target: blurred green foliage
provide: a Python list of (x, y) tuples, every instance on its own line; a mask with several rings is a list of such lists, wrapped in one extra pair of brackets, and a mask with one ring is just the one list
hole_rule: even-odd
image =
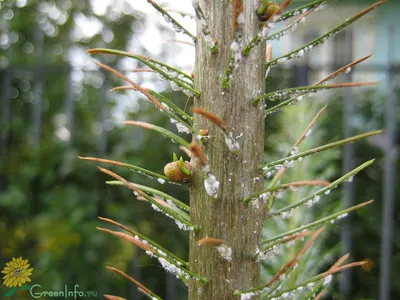
[[(74, 86), (73, 97), (75, 105), (72, 145), (59, 139), (56, 134), (59, 118), (64, 116), (64, 102), (68, 86), (68, 48), (71, 44), (71, 32), (74, 25), (73, 14), (82, 14), (102, 20), (103, 32), (112, 31), (113, 39), (107, 43), (101, 33), (73, 43), (83, 49), (106, 46), (125, 50), (130, 37), (140, 31), (142, 16), (128, 7), (118, 14), (99, 16), (92, 11), (90, 1), (28, 1), (24, 7), (15, 6), (17, 1), (6, 1), (1, 14), (12, 8), (13, 17), (5, 23), (10, 31), (17, 32), (19, 39), (11, 45), (12, 50), (1, 49), (0, 55), (9, 58), (12, 74), (12, 94), (10, 124), (2, 124), (1, 133), (6, 135), (7, 152), (3, 152), (0, 168), (0, 268), (13, 257), (21, 256), (28, 259), (34, 269), (32, 281), (50, 289), (62, 289), (64, 285), (79, 284), (82, 290), (97, 290), (99, 294), (108, 293), (127, 295), (132, 287), (125, 279), (106, 270), (104, 265), (111, 265), (136, 276), (139, 265), (142, 281), (157, 294), (166, 295), (165, 271), (156, 263), (130, 244), (95, 230), (97, 226), (105, 226), (97, 220), (97, 216), (104, 216), (118, 221), (145, 234), (181, 257), (186, 258), (187, 235), (178, 230), (171, 220), (154, 212), (146, 203), (137, 201), (131, 192), (125, 188), (107, 186), (104, 182), (110, 178), (96, 171), (96, 164), (78, 160), (76, 155), (95, 156), (100, 154), (98, 143), (101, 133), (96, 128), (100, 119), (100, 101), (103, 90), (91, 83), (90, 76), (100, 71), (85, 70), (83, 86)], [(358, 175), (355, 181), (357, 200), (377, 199), (372, 206), (354, 213), (354, 260), (369, 258), (376, 262), (371, 272), (353, 271), (354, 298), (378, 296), (380, 239), (383, 177), (383, 152), (379, 144), (364, 141), (356, 144), (356, 164), (376, 156), (377, 162)], [(181, 154), (175, 145), (151, 132), (131, 127), (123, 128), (117, 126), (106, 131), (107, 147), (105, 157), (137, 165), (161, 173), (165, 164), (171, 160), (173, 151)], [(38, 17), (54, 27), (54, 36), (45, 35), (43, 49), (43, 85), (42, 130), (39, 149), (34, 149), (32, 142), (32, 90), (37, 75), (38, 57), (36, 52), (27, 52), (28, 42), (34, 46)], [(278, 133), (273, 137), (266, 137), (266, 154), (278, 156), (299, 134), (289, 129), (296, 126), (292, 116), (309, 118), (316, 109), (304, 104), (298, 110), (285, 115), (275, 114), (267, 118), (266, 126)], [(357, 130), (366, 131), (383, 127), (383, 102), (386, 96), (368, 91), (357, 96)], [(330, 120), (342, 120), (343, 97), (330, 102), (324, 118), (319, 123), (318, 138), (325, 141), (344, 135), (341, 124)], [(132, 181), (157, 187), (187, 203), (188, 196), (185, 188), (164, 185), (118, 168), (118, 173)], [(128, 118), (146, 120), (174, 130), (168, 120), (144, 100), (139, 100), (140, 111), (130, 113)], [(329, 157), (331, 164), (318, 164), (318, 157), (311, 173), (318, 174), (325, 170), (326, 179), (339, 178), (342, 156), (335, 152)], [(272, 89), (289, 87), (290, 70), (276, 68), (267, 87)], [(64, 24), (43, 15), (43, 3), (56, 6), (66, 17)], [(324, 252), (331, 250), (339, 241), (339, 232), (323, 242)], [(393, 295), (400, 295), (399, 270), (393, 269)], [(393, 265), (400, 264), (399, 236), (395, 234)], [(166, 97), (173, 97), (183, 108), (188, 100), (182, 94), (165, 93)], [(120, 81), (107, 75), (101, 74), (109, 86), (120, 85)], [(108, 112), (117, 104), (106, 91)], [(4, 84), (8, 74), (5, 67), (0, 72), (0, 78)], [(183, 299), (184, 287), (177, 282), (179, 299)], [(108, 57), (101, 60), (115, 65), (115, 58)], [(276, 140), (289, 142), (277, 147)], [(305, 172), (309, 172), (309, 166), (305, 165)], [(6, 292), (2, 287), (0, 293)]]
[[(365, 209), (358, 210), (351, 215), (353, 237), (354, 235), (352, 258), (356, 260), (370, 259), (374, 262), (372, 269), (368, 272), (361, 269), (354, 269), (352, 273), (352, 299), (372, 298), (379, 299), (379, 274), (381, 266), (381, 259), (380, 255), (382, 222), (384, 174), (384, 156), (385, 130), (382, 135), (355, 143), (355, 152), (354, 163), (358, 164), (372, 158), (376, 158), (375, 162), (364, 171), (357, 175), (354, 180), (355, 196), (356, 205), (366, 200), (375, 199), (373, 203)], [(385, 128), (385, 102), (390, 92), (374, 89), (369, 89), (354, 94), (353, 102), (355, 106), (355, 113), (351, 118), (355, 133), (365, 132), (371, 130)], [(343, 104), (346, 100), (340, 93), (331, 97), (327, 113), (329, 117), (324, 119), (323, 127), (328, 129), (331, 136), (344, 136), (344, 128), (336, 123), (332, 124), (331, 120), (343, 120)], [(391, 292), (392, 299), (397, 299), (400, 292), (399, 278), (400, 274), (398, 269), (394, 267), (392, 271)], [(400, 242), (399, 235), (393, 234), (392, 266), (400, 264)], [(335, 242), (340, 240), (340, 227), (335, 227), (335, 234), (328, 240), (327, 247), (333, 246)], [(398, 213), (394, 213), (395, 232), (399, 231), (400, 217)], [(395, 204), (399, 205), (400, 195), (400, 190), (395, 188)], [(400, 132), (397, 128), (396, 137), (396, 147), (400, 147)], [(335, 162), (337, 166), (343, 165), (343, 156), (338, 156)], [(397, 172), (396, 179), (400, 177), (400, 161), (397, 160), (396, 168)], [(397, 112), (397, 123), (400, 124), (400, 107), (393, 107)], [(396, 97), (400, 96), (400, 90), (396, 90)], [(337, 168), (337, 176), (341, 175), (341, 170)], [(336, 298), (341, 296), (336, 290)]]
[[(4, 32), (18, 34), (18, 40), (1, 50), (0, 56), (8, 58), (9, 63), (0, 70), (0, 80), (4, 84), (8, 76), (12, 76), (11, 84), (10, 123), (2, 125), (1, 134), (6, 137), (0, 165), (0, 269), (13, 257), (27, 258), (33, 268), (32, 282), (42, 285), (45, 290), (62, 290), (65, 284), (71, 287), (78, 283), (81, 290), (96, 290), (99, 294), (118, 292), (127, 296), (132, 287), (125, 279), (106, 270), (105, 265), (115, 266), (128, 273), (135, 272), (151, 289), (160, 294), (165, 294), (165, 272), (156, 263), (130, 244), (96, 230), (96, 226), (103, 226), (96, 216), (112, 218), (145, 234), (179, 255), (186, 258), (186, 236), (177, 231), (174, 223), (164, 216), (154, 213), (147, 203), (139, 202), (128, 189), (106, 186), (105, 181), (111, 179), (97, 171), (96, 164), (79, 160), (77, 156), (100, 156), (99, 142), (103, 134), (107, 144), (105, 157), (131, 163), (161, 173), (165, 164), (171, 160), (173, 151), (179, 153), (177, 146), (155, 137), (153, 133), (131, 127), (125, 128), (110, 125), (105, 132), (99, 131), (101, 97), (106, 97), (108, 114), (118, 103), (109, 92), (101, 89), (91, 81), (93, 73), (99, 73), (109, 86), (121, 85), (121, 81), (97, 71), (83, 70), (83, 84), (68, 85), (68, 49), (71, 45), (83, 49), (106, 46), (124, 49), (130, 37), (138, 32), (141, 25), (141, 15), (127, 8), (116, 15), (96, 16), (91, 9), (90, 1), (27, 1), (23, 7), (17, 7), (25, 1), (7, 1), (0, 13), (0, 20), (10, 9), (14, 16), (3, 23)], [(110, 30), (113, 35), (112, 42), (106, 43), (100, 33), (88, 39), (82, 39), (71, 44), (71, 33), (74, 27), (73, 17), (76, 13), (102, 20), (103, 31)], [(42, 80), (42, 98), (40, 148), (35, 149), (32, 138), (34, 87), (38, 80)], [(173, 128), (168, 119), (163, 117), (146, 100), (142, 99), (138, 102), (140, 110), (128, 114), (127, 118), (150, 120), (162, 126)], [(57, 131), (65, 125), (65, 106), (68, 89), (72, 89), (74, 124), (70, 143), (59, 138)], [(42, 63), (35, 37), (40, 21), (55, 27), (54, 37), (44, 30)], [(123, 169), (117, 171), (131, 181), (160, 188), (160, 184)], [(187, 191), (183, 188), (178, 189), (164, 186), (166, 190), (183, 201), (187, 201)], [(56, 7), (66, 19), (61, 25), (49, 17), (48, 12)], [(175, 97), (184, 106), (186, 98), (178, 93)], [(35, 49), (30, 53), (26, 48), (29, 42)], [(106, 61), (112, 64), (116, 62), (115, 58), (109, 57)], [(2, 285), (0, 295), (7, 291)], [(168, 92), (165, 97), (173, 97)]]

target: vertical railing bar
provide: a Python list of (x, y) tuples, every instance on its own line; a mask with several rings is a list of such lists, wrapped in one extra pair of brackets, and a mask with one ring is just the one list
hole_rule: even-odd
[(43, 65), (44, 61), (44, 57), (43, 40), (44, 40), (43, 33), (38, 26), (35, 30), (36, 55), (38, 59), (38, 65), (35, 72), (35, 80), (33, 88), (34, 100), (32, 104), (32, 120), (33, 124), (32, 128), (33, 130), (32, 134), (33, 138), (33, 148), (37, 150), (40, 146), (41, 124), (42, 97), (43, 85), (43, 71), (44, 67)]
[[(100, 100), (99, 105), (99, 115), (100, 131), (97, 137), (97, 150), (99, 157), (105, 157), (107, 149), (107, 143), (108, 133), (106, 129), (106, 120), (108, 116), (108, 89), (109, 91), (108, 75), (106, 71), (102, 70), (104, 77), (104, 81), (102, 86), (100, 90), (100, 94), (99, 96)], [(97, 202), (97, 209), (98, 215), (102, 215), (104, 208), (104, 204), (106, 200), (106, 195), (105, 186), (99, 190)]]
[[(346, 89), (345, 93), (343, 119), (344, 131), (345, 137), (349, 137), (353, 135), (354, 131), (353, 125), (351, 121), (355, 111), (354, 107), (353, 94), (352, 89)], [(352, 240), (353, 236), (352, 231), (352, 217), (350, 216), (343, 220), (341, 231), (342, 249), (342, 254), (352, 253)], [(352, 170), (354, 166), (355, 146), (351, 143), (344, 146), (343, 174), (345, 174)], [(349, 299), (351, 291), (351, 270), (347, 269), (341, 275), (340, 288), (342, 299)], [(345, 184), (343, 188), (343, 208), (347, 208), (355, 205), (354, 197), (355, 193), (354, 184)], [(346, 30), (345, 34), (346, 52), (346, 61), (352, 61), (353, 43), (353, 34), (351, 30)], [(352, 71), (347, 76), (346, 81), (351, 82), (352, 80)]]
[(395, 140), (396, 136), (396, 114), (398, 102), (393, 81), (394, 75), (392, 61), (393, 56), (395, 53), (395, 40), (396, 34), (394, 24), (389, 24), (388, 47), (388, 63), (387, 80), (389, 95), (385, 102), (385, 120), (386, 126), (384, 166), (384, 191), (383, 195), (384, 201), (382, 215), (382, 236), (381, 247), (380, 294), (379, 300), (387, 300), (392, 299), (390, 295), (392, 260), (393, 234), (394, 229), (395, 185), (397, 152)]
[(107, 109), (108, 111), (107, 103), (108, 83), (108, 76), (106, 72), (103, 72), (104, 76), (104, 82), (102, 87), (100, 91), (100, 112), (99, 121), (101, 126), (101, 130), (98, 139), (98, 152), (101, 158), (102, 157), (103, 157), (106, 151), (107, 145), (107, 132), (105, 129), (105, 124), (107, 116)]
[(0, 139), (0, 155), (3, 167), (7, 161), (8, 143), (8, 137), (10, 133), (11, 109), (11, 100), (10, 102), (11, 94), (12, 80), (13, 72), (11, 62), (12, 55), (11, 44), (7, 51), (7, 57), (9, 64), (2, 73), (2, 95), (1, 100), (2, 98), (1, 105), (2, 109), (1, 110), (1, 123), (0, 121), (1, 126), (0, 130), (1, 134)]
[(72, 72), (71, 67), (69, 64), (66, 72), (67, 76), (65, 91), (65, 95), (64, 106), (66, 118), (66, 127), (70, 134), (70, 138), (68, 142), (68, 147), (70, 148), (73, 146), (74, 142), (74, 111), (75, 103), (73, 95), (73, 90), (71, 74)]

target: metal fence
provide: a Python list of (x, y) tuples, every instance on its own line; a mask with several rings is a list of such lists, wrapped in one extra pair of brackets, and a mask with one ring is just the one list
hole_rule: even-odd
[[(32, 87), (33, 99), (31, 106), (31, 123), (32, 150), (39, 149), (42, 130), (44, 125), (42, 117), (42, 95), (44, 87), (44, 76), (50, 74), (64, 74), (66, 79), (64, 93), (64, 105), (63, 110), (67, 120), (67, 128), (71, 135), (69, 146), (73, 147), (74, 135), (74, 118), (75, 104), (71, 74), (71, 69), (70, 65), (45, 66), (43, 60), (43, 37), (39, 30), (36, 38), (37, 64), (32, 67), (9, 65), (0, 71), (1, 89), (0, 115), (1, 119), (0, 153), (2, 164), (7, 160), (11, 129), (10, 124), (13, 117), (12, 113), (13, 99), (12, 100), (13, 78), (18, 77), (33, 77)], [(385, 104), (386, 109), (385, 118), (385, 134), (383, 147), (385, 154), (384, 185), (382, 227), (380, 285), (380, 300), (389, 300), (391, 263), (393, 241), (396, 170), (397, 152), (395, 138), (397, 128), (396, 123), (396, 109), (398, 105), (395, 80), (395, 75), (400, 73), (397, 65), (384, 66), (376, 65), (368, 66), (368, 71), (373, 70), (386, 73), (388, 89)], [(296, 86), (309, 84), (315, 73), (325, 69), (334, 70), (341, 66), (339, 59), (334, 59), (330, 66), (325, 65), (317, 66), (306, 63), (302, 65), (293, 65), (291, 82)], [(107, 132), (104, 128), (108, 113), (107, 102), (108, 78), (106, 75), (103, 87), (99, 90), (98, 113), (98, 120), (102, 129), (97, 142), (100, 157), (107, 151)], [(352, 90), (348, 89), (345, 95), (343, 124), (346, 137), (353, 135), (353, 129), (350, 120), (354, 112), (354, 104)], [(351, 219), (346, 219), (342, 225), (343, 253), (351, 253), (353, 236), (352, 232)], [(350, 144), (345, 146), (343, 172), (344, 174), (353, 168), (354, 146)], [(354, 205), (354, 185), (345, 185), (343, 201), (345, 208)], [(341, 292), (345, 299), (349, 295), (351, 284), (350, 270), (343, 274), (341, 282)], [(177, 299), (173, 281), (170, 276), (166, 276), (168, 295), (166, 299)], [(349, 56), (345, 59), (350, 63), (352, 50), (351, 46), (352, 36), (348, 30), (346, 37)], [(135, 276), (140, 279), (140, 269), (134, 267)], [(390, 41), (394, 44), (395, 34), (391, 28)], [(362, 72), (367, 70), (364, 66), (357, 67), (357, 72)], [(6, 55), (11, 59), (12, 53), (11, 47)], [(352, 77), (351, 73), (346, 75), (347, 81), (351, 81)], [(389, 46), (390, 51), (395, 51), (393, 46)], [(392, 57), (390, 52), (387, 57)]]
[[(398, 115), (399, 101), (396, 91), (400, 86), (397, 76), (400, 75), (400, 66), (391, 61), (386, 65), (377, 65), (357, 66), (357, 72), (361, 73), (372, 71), (384, 75), (386, 87), (385, 112), (384, 117), (385, 125), (384, 129), (385, 133), (380, 146), (384, 151), (384, 181), (382, 200), (382, 212), (380, 266), (380, 291), (379, 300), (390, 300), (391, 276), (392, 264), (393, 234), (395, 226), (395, 213), (396, 167), (399, 149), (396, 143), (396, 137), (399, 133)], [(343, 61), (352, 62), (353, 44), (353, 34), (351, 30), (347, 30), (343, 32), (347, 57), (335, 56), (331, 64), (317, 66), (306, 63), (302, 65), (293, 66), (292, 71), (293, 77), (291, 81), (295, 86), (313, 84), (310, 80), (315, 74), (328, 69), (333, 71), (344, 65)], [(344, 128), (345, 138), (354, 135), (354, 130), (351, 119), (356, 112), (353, 89), (346, 89), (344, 94), (342, 123)], [(342, 254), (352, 253), (353, 245), (353, 239), (352, 218), (345, 218), (341, 226)], [(346, 174), (354, 168), (355, 148), (354, 144), (346, 144), (344, 150), (342, 173)], [(351, 268), (341, 274), (340, 287), (342, 299), (349, 299), (352, 285)], [(355, 205), (355, 187), (352, 183), (343, 186), (343, 207), (347, 208)], [(394, 57), (396, 40), (397, 38), (394, 25), (388, 27), (388, 51), (387, 56), (389, 60)], [(353, 71), (346, 75), (345, 81), (352, 82)]]

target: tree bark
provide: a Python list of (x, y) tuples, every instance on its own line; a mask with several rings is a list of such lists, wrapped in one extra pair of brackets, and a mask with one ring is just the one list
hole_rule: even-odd
[[(262, 103), (257, 106), (252, 103), (251, 99), (264, 92), (264, 77), (265, 45), (260, 45), (253, 49), (249, 56), (241, 59), (238, 67), (233, 73), (229, 88), (225, 89), (221, 88), (221, 81), (228, 63), (228, 58), (231, 44), (239, 34), (244, 41), (248, 41), (259, 32), (259, 23), (256, 13), (258, 0), (239, 1), (225, 0), (200, 0), (199, 3), (205, 15), (212, 37), (217, 41), (218, 53), (212, 53), (209, 46), (200, 34), (200, 28), (198, 23), (198, 39), (196, 43), (195, 89), (201, 92), (201, 96), (194, 100), (194, 106), (203, 108), (215, 114), (225, 121), (232, 128), (234, 137), (240, 146), (239, 151), (230, 151), (225, 142), (224, 133), (202, 117), (195, 115), (194, 124), (196, 129), (208, 129), (210, 138), (203, 147), (208, 158), (211, 172), (221, 184), (215, 200), (206, 193), (204, 185), (205, 174), (198, 168), (193, 175), (190, 191), (191, 222), (199, 227), (199, 231), (190, 235), (189, 257), (191, 270), (208, 280), (206, 285), (194, 280), (189, 281), (189, 300), (215, 299), (220, 300), (233, 299), (233, 291), (248, 289), (258, 285), (260, 278), (260, 264), (252, 258), (260, 243), (262, 223), (264, 219), (265, 207), (243, 206), (243, 199), (263, 188), (263, 177), (258, 169), (263, 160), (264, 150), (264, 107)], [(195, 241), (206, 237), (211, 237), (223, 240), (226, 245), (232, 249), (232, 258), (229, 262), (221, 256), (215, 246), (204, 245), (199, 247)], [(234, 3), (243, 5), (244, 23), (234, 33)]]

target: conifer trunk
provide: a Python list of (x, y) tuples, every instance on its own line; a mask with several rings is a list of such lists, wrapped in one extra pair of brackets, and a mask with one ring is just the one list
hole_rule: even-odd
[[(234, 17), (234, 5), (243, 6), (244, 23), (239, 30), (245, 42), (259, 32), (259, 22), (256, 15), (258, 0), (239, 1), (225, 0), (200, 0), (199, 3), (203, 10), (213, 38), (217, 41), (218, 51), (213, 54), (208, 45), (202, 38), (198, 27), (198, 40), (196, 44), (195, 89), (201, 92), (201, 96), (194, 100), (194, 106), (203, 108), (215, 114), (225, 121), (232, 129), (240, 148), (238, 152), (230, 151), (226, 144), (223, 133), (203, 117), (195, 115), (194, 122), (196, 129), (209, 129), (210, 138), (204, 147), (209, 160), (210, 170), (220, 183), (216, 199), (212, 199), (206, 192), (204, 185), (204, 175), (199, 168), (192, 178), (190, 193), (191, 217), (192, 223), (199, 227), (199, 232), (191, 234), (189, 254), (191, 270), (208, 280), (206, 285), (192, 279), (189, 284), (189, 300), (215, 299), (220, 300), (233, 299), (233, 291), (247, 289), (258, 285), (260, 277), (260, 264), (251, 257), (259, 245), (265, 208), (254, 208), (251, 204), (244, 207), (242, 199), (262, 189), (263, 178), (258, 169), (263, 160), (264, 150), (264, 109), (260, 103), (257, 107), (250, 99), (264, 92), (264, 76), (265, 46), (255, 47), (249, 56), (241, 59), (237, 68), (233, 73), (229, 88), (225, 89), (221, 88), (221, 81), (228, 62), (230, 47), (237, 36), (233, 29)], [(197, 246), (196, 241), (206, 237), (211, 237), (223, 240), (233, 251), (231, 262), (223, 259), (214, 246)]]

